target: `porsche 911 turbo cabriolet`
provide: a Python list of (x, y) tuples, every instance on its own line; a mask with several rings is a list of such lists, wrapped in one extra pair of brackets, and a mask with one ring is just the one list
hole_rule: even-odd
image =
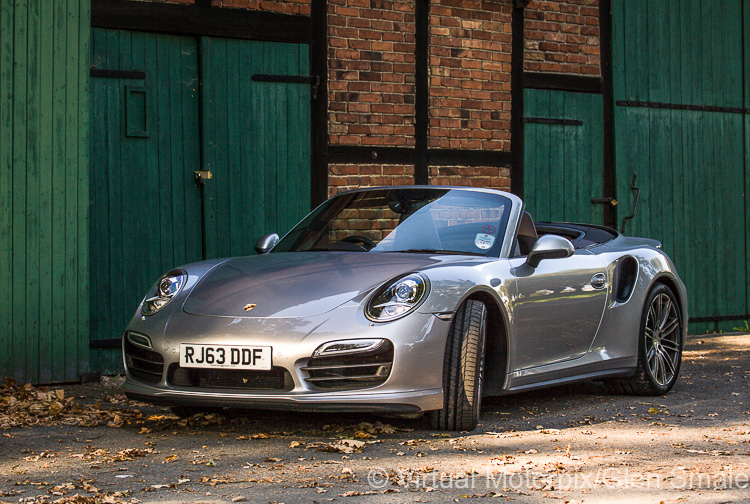
[(627, 237), (602, 226), (534, 221), (517, 196), (496, 190), (463, 187), (409, 186), (354, 190), (334, 196), (314, 210), (281, 239), (275, 234), (263, 236), (255, 245), (259, 255), (208, 260), (181, 266), (165, 274), (151, 287), (125, 331), (122, 346), (126, 375), (124, 389), (129, 398), (171, 406), (177, 415), (189, 415), (203, 408), (229, 407), (326, 411), (363, 411), (411, 417), (427, 415), (435, 429), (472, 430), (477, 426), (483, 396), (499, 395), (582, 380), (601, 379), (612, 392), (659, 396), (670, 390), (678, 378), (687, 325), (687, 294), (672, 262), (656, 240)]

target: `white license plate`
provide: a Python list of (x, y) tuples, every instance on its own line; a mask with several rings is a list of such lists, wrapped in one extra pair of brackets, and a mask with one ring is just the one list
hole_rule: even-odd
[(267, 370), (272, 369), (271, 357), (272, 347), (221, 345), (180, 344), (180, 367), (195, 368), (221, 368)]

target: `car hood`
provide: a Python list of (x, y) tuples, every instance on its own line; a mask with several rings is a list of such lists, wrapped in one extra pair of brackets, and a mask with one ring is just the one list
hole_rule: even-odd
[(185, 312), (197, 315), (242, 318), (294, 317), (311, 317), (329, 311), (399, 275), (440, 263), (458, 260), (461, 256), (434, 256), (418, 254), (341, 252), (297, 252), (293, 253), (278, 253), (229, 259), (211, 270), (200, 280), (189, 295), (183, 306)]

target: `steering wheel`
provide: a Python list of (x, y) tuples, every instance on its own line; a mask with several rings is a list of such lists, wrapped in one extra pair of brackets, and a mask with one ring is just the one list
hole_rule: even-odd
[(353, 235), (351, 236), (347, 236), (340, 241), (346, 242), (360, 244), (362, 245), (364, 249), (368, 251), (375, 247), (377, 245), (373, 241), (368, 238), (364, 236)]

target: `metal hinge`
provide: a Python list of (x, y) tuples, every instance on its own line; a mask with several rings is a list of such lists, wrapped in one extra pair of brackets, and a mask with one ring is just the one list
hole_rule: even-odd
[(287, 75), (265, 74), (252, 74), (252, 81), (267, 82), (294, 83), (301, 83), (312, 84), (311, 94), (313, 100), (317, 99), (318, 90), (320, 85), (320, 80), (319, 76), (309, 76)]

